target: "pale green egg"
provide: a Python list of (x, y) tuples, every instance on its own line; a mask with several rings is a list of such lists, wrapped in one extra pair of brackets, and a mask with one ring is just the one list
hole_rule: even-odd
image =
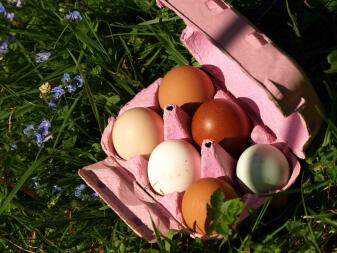
[(290, 171), (289, 164), (284, 154), (274, 146), (265, 144), (255, 144), (244, 151), (239, 158), (236, 169), (236, 174), (242, 189), (248, 192), (252, 192), (258, 194), (271, 192), (281, 188), (286, 185), (289, 179)]

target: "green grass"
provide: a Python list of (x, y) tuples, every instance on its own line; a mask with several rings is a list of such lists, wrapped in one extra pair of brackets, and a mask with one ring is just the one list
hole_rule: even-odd
[[(337, 48), (337, 0), (303, 1), (262, 0), (256, 1), (232, 0), (232, 4), (270, 37), (280, 47), (297, 60), (309, 77), (324, 106), (325, 112), (325, 123), (317, 137), (308, 150), (308, 158), (301, 162), (303, 168), (301, 176), (290, 190), (288, 203), (284, 208), (273, 209), (269, 202), (241, 224), (228, 240), (204, 241), (191, 239), (183, 231), (159, 240), (157, 244), (150, 244), (138, 237), (101, 201), (90, 197), (92, 191), (87, 187), (78, 198), (74, 194), (75, 188), (83, 183), (77, 174), (78, 169), (106, 158), (100, 146), (100, 137), (109, 117), (116, 114), (120, 108), (138, 92), (176, 65), (195, 64), (195, 60), (179, 42), (180, 33), (185, 24), (169, 10), (156, 8), (155, 1), (137, 0), (125, 0), (105, 1), (101, 0), (69, 1), (27, 1), (21, 9), (2, 1), (8, 10), (15, 12), (16, 18), (11, 23), (0, 16), (0, 41), (6, 41), (11, 35), (16, 37), (10, 44), (10, 50), (0, 62), (0, 252), (320, 252), (337, 252), (337, 169), (336, 165), (337, 155), (336, 99), (337, 95), (336, 53), (329, 54)], [(84, 78), (84, 86), (72, 95), (68, 94), (61, 99), (59, 107), (55, 110), (48, 107), (46, 98), (40, 97), (39, 86), (46, 82), (59, 84), (64, 72), (74, 75), (79, 74)], [(53, 138), (40, 147), (22, 133), (27, 124), (39, 124), (42, 119), (50, 119)], [(82, 22), (68, 22), (63, 17), (74, 9), (79, 9), (83, 18)], [(39, 64), (35, 62), (35, 53), (41, 50), (52, 51), (49, 61)], [(54, 185), (61, 186), (61, 193), (52, 192)], [(35, 176), (40, 187), (32, 188)], [(13, 143), (17, 144), (17, 150), (10, 150)]]

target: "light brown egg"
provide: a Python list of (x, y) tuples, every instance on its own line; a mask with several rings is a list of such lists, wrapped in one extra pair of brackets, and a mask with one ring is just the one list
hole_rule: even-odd
[(192, 114), (200, 104), (213, 98), (215, 91), (213, 84), (209, 76), (203, 71), (195, 67), (191, 66), (181, 66), (173, 69), (166, 74), (163, 78), (160, 85), (159, 90), (158, 97), (160, 106), (163, 110), (168, 104), (174, 104), (179, 106), (183, 108), (188, 113)]
[(113, 145), (118, 155), (125, 160), (132, 158), (133, 156), (140, 155), (148, 158), (155, 147), (163, 141), (163, 119), (157, 113), (150, 109), (146, 108), (133, 108), (128, 110), (118, 117), (113, 127), (112, 134)]
[(219, 179), (213, 178), (204, 178), (194, 182), (185, 192), (183, 197), (182, 204), (182, 214), (185, 222), (188, 227), (194, 231), (198, 233), (203, 235), (207, 234), (207, 228), (210, 222), (207, 217), (207, 204), (210, 204), (211, 197), (214, 192), (220, 188), (224, 190), (226, 200), (231, 199), (239, 197), (238, 196), (234, 189), (227, 183)]

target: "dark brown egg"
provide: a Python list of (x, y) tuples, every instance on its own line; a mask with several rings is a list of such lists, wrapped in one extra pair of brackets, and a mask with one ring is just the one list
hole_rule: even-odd
[(193, 117), (192, 122), (192, 136), (194, 140), (198, 145), (202, 145), (203, 140), (210, 139), (218, 143), (230, 154), (235, 158), (239, 156), (247, 146), (252, 128), (251, 122), (244, 111), (235, 103), (233, 101), (225, 99), (215, 99), (204, 103), (198, 108)]
[(203, 71), (195, 67), (191, 66), (180, 66), (173, 69), (166, 74), (163, 78), (160, 85), (158, 93), (158, 98), (161, 109), (165, 109), (167, 105), (172, 104), (179, 106), (183, 109), (190, 114), (192, 114), (200, 104), (213, 98), (215, 91), (213, 84), (209, 76)]

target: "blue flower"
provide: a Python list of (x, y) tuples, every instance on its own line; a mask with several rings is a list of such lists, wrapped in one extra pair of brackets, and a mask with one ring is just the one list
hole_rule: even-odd
[(100, 196), (95, 192), (93, 193), (92, 193), (90, 197), (93, 199), (96, 199)]
[(7, 12), (5, 8), (1, 2), (0, 3), (0, 14), (5, 15), (6, 15)]
[(65, 92), (63, 88), (62, 89), (62, 85), (60, 85), (55, 87), (54, 87), (51, 92), (52, 92), (53, 96), (54, 99), (56, 100), (60, 98), (64, 95)]
[(76, 82), (77, 87), (81, 88), (83, 85), (83, 80), (80, 75), (76, 75), (74, 78), (75, 84)]
[(40, 186), (39, 182), (36, 181), (38, 181), (38, 177), (36, 176), (31, 178), (32, 184), (32, 188), (36, 189), (37, 188)]
[(21, 8), (22, 7), (22, 3), (21, 0), (8, 0), (9, 3), (16, 4), (14, 5), (18, 8)]
[(72, 84), (71, 84), (67, 85), (68, 94), (69, 93), (74, 93), (75, 92), (77, 88), (76, 85)]
[(53, 187), (53, 191), (54, 193), (58, 193), (61, 192), (61, 187), (57, 186), (59, 185), (54, 185)]
[(30, 124), (31, 125), (27, 125), (27, 126), (23, 131), (23, 132), (26, 136), (30, 136), (32, 134), (35, 129), (34, 130), (34, 125)]
[(64, 83), (65, 82), (69, 82), (71, 79), (70, 75), (68, 73), (64, 73), (63, 78), (60, 80)]
[(0, 14), (2, 14), (4, 18), (10, 21), (12, 21), (14, 19), (15, 15), (13, 12), (7, 12), (7, 11), (3, 4), (0, 1)]
[(34, 133), (33, 136), (35, 137), (35, 141), (37, 145), (41, 145), (43, 142), (43, 138), (41, 134), (39, 133)]
[(32, 184), (32, 188), (35, 189), (39, 187), (41, 185), (37, 182), (33, 182)]
[(86, 189), (86, 185), (84, 184), (82, 184), (79, 186), (75, 188), (78, 189), (82, 191), (85, 189)]
[(35, 141), (38, 146), (41, 146), (41, 144), (47, 142), (51, 137), (52, 136), (47, 136), (46, 138), (40, 133), (35, 133), (34, 132), (33, 137), (35, 137)]
[(8, 13), (6, 13), (5, 16), (6, 19), (10, 21), (13, 21), (14, 17), (15, 19), (15, 14), (12, 12)]
[(79, 197), (84, 189), (86, 189), (86, 185), (84, 184), (82, 184), (80, 185), (75, 188), (75, 193), (73, 194), (77, 197)]
[(0, 47), (0, 55), (2, 55), (7, 54), (9, 50), (8, 49), (8, 43), (7, 42), (3, 42)]
[(81, 21), (82, 19), (82, 17), (79, 11), (74, 11), (72, 12), (71, 12), (65, 16), (65, 19), (71, 21)]
[(79, 190), (75, 190), (74, 196), (75, 194), (76, 197), (80, 197), (81, 193), (81, 191)]
[[(58, 106), (58, 100), (64, 95), (66, 91), (71, 94), (76, 92), (77, 89), (83, 87), (84, 82), (81, 76), (77, 75), (72, 79), (69, 73), (64, 73), (62, 78), (61, 79), (62, 84), (59, 85), (53, 88), (51, 91), (50, 101), (48, 102), (48, 106), (54, 108)], [(42, 85), (39, 89), (41, 90)]]
[(38, 130), (40, 130), (43, 137), (47, 136), (49, 133), (49, 129), (51, 126), (51, 125), (50, 121), (44, 119), (44, 121), (43, 119), (38, 127)]
[[(74, 78), (72, 83), (67, 85), (66, 88), (67, 86), (68, 93), (73, 93), (78, 89), (76, 88), (81, 88), (83, 85), (83, 80), (80, 75), (76, 75)], [(64, 83), (65, 79), (68, 83), (70, 80), (70, 75), (66, 73), (65, 72), (64, 77), (62, 80)], [(67, 79), (65, 78), (66, 76), (67, 78)]]
[(38, 146), (41, 146), (41, 144), (46, 142), (53, 137), (50, 135), (49, 134), (49, 129), (51, 126), (51, 125), (50, 121), (46, 120), (42, 120), (37, 128), (33, 125), (32, 124), (27, 126), (23, 131), (26, 136), (28, 137), (32, 136)]
[(49, 129), (51, 126), (51, 124), (49, 120), (43, 119), (45, 120), (42, 120), (38, 128), (38, 129), (45, 128)]
[(35, 61), (37, 63), (41, 63), (47, 61), (51, 55), (51, 53), (47, 51), (40, 51), (40, 52), (36, 54)]
[(50, 101), (49, 103), (48, 101), (48, 106), (53, 108), (58, 106), (57, 105), (55, 102), (56, 101)]
[(13, 143), (11, 145), (10, 143), (11, 150), (16, 150), (17, 148), (17, 144)]

